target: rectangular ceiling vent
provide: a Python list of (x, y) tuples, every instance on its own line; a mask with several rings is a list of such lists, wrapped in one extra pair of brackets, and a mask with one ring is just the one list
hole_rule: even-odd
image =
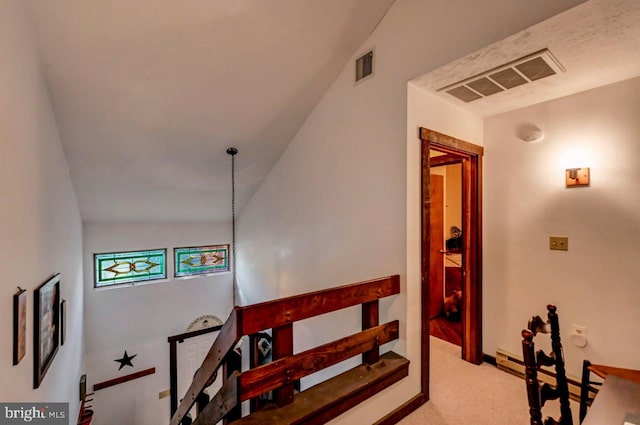
[(474, 76), (439, 89), (467, 103), (544, 78), (566, 71), (565, 69), (547, 48), (540, 51)]
[(358, 83), (372, 76), (373, 76), (374, 66), (374, 50), (372, 49), (367, 52), (356, 59), (355, 64), (355, 83)]

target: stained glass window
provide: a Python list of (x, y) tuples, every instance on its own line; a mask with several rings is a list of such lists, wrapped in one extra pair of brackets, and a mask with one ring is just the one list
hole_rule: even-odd
[(159, 250), (136, 251), (111, 253), (97, 254), (94, 255), (95, 279), (95, 288), (124, 284), (131, 284), (137, 282), (146, 282), (155, 280), (166, 279), (167, 275), (166, 270), (166, 249), (157, 249)]
[(215, 273), (229, 271), (229, 245), (215, 245), (209, 246), (174, 248), (175, 277), (182, 277)]

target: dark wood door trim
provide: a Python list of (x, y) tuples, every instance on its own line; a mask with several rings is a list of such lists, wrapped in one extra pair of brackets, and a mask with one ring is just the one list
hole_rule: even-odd
[[(450, 157), (458, 157), (462, 164), (463, 198), (463, 234), (464, 242), (463, 255), (466, 265), (463, 275), (463, 300), (462, 323), (463, 327), (462, 348), (462, 359), (475, 364), (481, 363), (483, 358), (482, 347), (482, 211), (481, 183), (483, 147), (428, 129), (420, 128), (419, 135), (422, 142), (422, 307), (422, 348), (428, 353), (429, 347), (429, 334), (428, 323), (425, 319), (430, 313), (423, 311), (429, 307), (429, 273), (430, 263), (429, 244), (430, 240), (429, 229), (424, 223), (429, 223), (430, 218), (429, 181), (431, 162), (429, 158), (429, 152), (432, 148), (445, 153)], [(428, 355), (423, 353), (422, 359), (423, 363), (422, 369), (423, 387), (428, 389)], [(423, 386), (426, 379), (427, 387)]]
[[(424, 128), (420, 128), (418, 136), (422, 141), (421, 161), (422, 165), (421, 180), (421, 217), (422, 223), (429, 223), (430, 166), (444, 165), (442, 162), (463, 163), (463, 182), (469, 177), (468, 189), (475, 188), (476, 197), (466, 204), (466, 208), (473, 208), (474, 214), (467, 214), (471, 223), (464, 223), (465, 228), (474, 228), (476, 232), (466, 232), (476, 251), (476, 255), (468, 267), (473, 267), (475, 283), (468, 291), (475, 299), (474, 303), (463, 305), (463, 310), (467, 309), (466, 323), (472, 323), (472, 337), (463, 341), (463, 356), (472, 363), (479, 364), (483, 361), (482, 344), (482, 316), (481, 283), (482, 247), (481, 243), (482, 227), (481, 215), (482, 207), (481, 197), (482, 189), (482, 163), (483, 147)], [(428, 226), (421, 225), (422, 230), (421, 247), (422, 251), (421, 310), (420, 336), (421, 340), (420, 369), (421, 392), (396, 409), (377, 421), (374, 425), (393, 425), (429, 400), (430, 387), (429, 382), (430, 349), (429, 334), (429, 250), (429, 235)], [(446, 158), (430, 163), (429, 150), (430, 145), (447, 154)], [(473, 278), (468, 272), (465, 283), (469, 285)], [(464, 348), (465, 341), (468, 346)], [(466, 174), (464, 171), (466, 162)]]

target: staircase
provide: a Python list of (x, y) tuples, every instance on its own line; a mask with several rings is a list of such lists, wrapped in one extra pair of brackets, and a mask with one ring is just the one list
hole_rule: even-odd
[[(202, 393), (219, 369), (223, 367), (223, 385), (208, 403), (200, 403), (194, 425), (212, 425), (220, 421), (242, 425), (257, 424), (323, 424), (407, 376), (409, 361), (393, 352), (379, 355), (379, 346), (397, 339), (399, 334), (398, 320), (379, 325), (379, 299), (398, 294), (400, 290), (399, 275), (377, 279), (252, 305), (234, 308), (218, 335), (177, 409), (172, 409), (171, 425), (185, 425), (188, 420), (185, 416), (196, 402), (202, 399)], [(293, 323), (299, 321), (357, 305), (362, 306), (362, 331), (297, 354), (293, 354)], [(251, 336), (270, 328), (272, 335), (272, 362), (241, 372), (240, 363), (234, 348), (242, 336)], [(302, 378), (358, 355), (362, 355), (362, 364), (299, 393), (294, 391), (294, 384)], [(273, 390), (273, 404), (256, 403), (258, 397)], [(242, 417), (240, 403), (252, 399), (250, 414)]]

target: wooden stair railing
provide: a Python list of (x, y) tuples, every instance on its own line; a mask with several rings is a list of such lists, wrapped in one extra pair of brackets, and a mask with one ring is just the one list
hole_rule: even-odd
[[(223, 419), (228, 422), (238, 419), (238, 407), (242, 401), (251, 400), (270, 391), (274, 391), (276, 404), (281, 407), (294, 403), (294, 382), (304, 377), (362, 353), (367, 372), (373, 369), (368, 366), (375, 365), (376, 374), (365, 386), (375, 387), (376, 392), (382, 389), (381, 384), (388, 385), (406, 376), (408, 372), (408, 361), (395, 354), (381, 358), (378, 347), (399, 337), (399, 324), (397, 320), (379, 326), (379, 299), (400, 293), (399, 275), (378, 279), (252, 305), (234, 308), (209, 352), (171, 421), (170, 425), (179, 425), (211, 378), (225, 362), (225, 358), (243, 335), (252, 335), (267, 329), (272, 329), (272, 362), (241, 373), (237, 370), (227, 370), (222, 387), (195, 419), (194, 425), (214, 424)], [(293, 355), (293, 322), (332, 312), (357, 305), (362, 305), (362, 332)], [(340, 399), (340, 407), (333, 412), (335, 416), (369, 396), (355, 386), (351, 392), (340, 397), (353, 399), (351, 404)], [(322, 418), (331, 418), (332, 412), (323, 414)], [(305, 418), (311, 418), (313, 412), (306, 411)], [(300, 423), (292, 418), (289, 423)]]
[(170, 408), (171, 416), (173, 416), (177, 410), (178, 406), (178, 379), (177, 348), (179, 343), (182, 343), (186, 340), (202, 335), (219, 331), (222, 327), (222, 325), (217, 325), (208, 328), (195, 330), (168, 337), (168, 341), (170, 345), (169, 357), (170, 359), (169, 365), (170, 377)]
[(184, 417), (194, 405), (199, 394), (204, 390), (211, 379), (221, 366), (223, 366), (223, 361), (229, 353), (235, 347), (241, 336), (240, 331), (241, 327), (238, 326), (238, 314), (239, 308), (235, 307), (222, 327), (215, 341), (206, 356), (201, 366), (196, 373), (190, 386), (171, 420), (170, 425), (179, 425)]

